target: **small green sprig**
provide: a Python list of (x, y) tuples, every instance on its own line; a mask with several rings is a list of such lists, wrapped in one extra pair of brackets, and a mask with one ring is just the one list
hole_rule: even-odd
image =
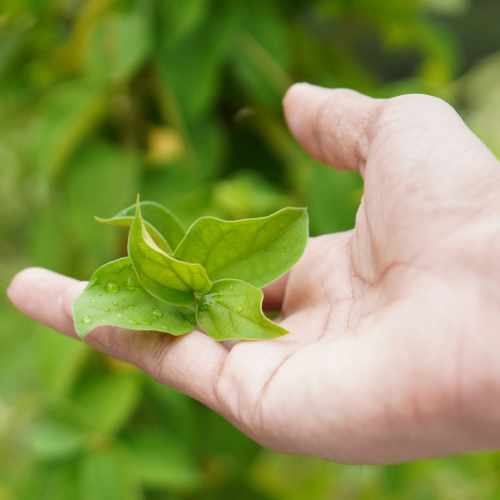
[(308, 236), (308, 216), (305, 208), (285, 208), (265, 217), (228, 221), (213, 217), (201, 217), (185, 231), (175, 216), (160, 204), (146, 201), (141, 203), (138, 198), (136, 204), (107, 219), (95, 218), (100, 223), (129, 227), (128, 256), (105, 264), (95, 271), (88, 285), (73, 307), (76, 332), (83, 337), (98, 326), (115, 326), (127, 329), (164, 332), (173, 335), (187, 334), (197, 327), (216, 340), (269, 339), (285, 334), (286, 330), (266, 317), (262, 310), (263, 294), (261, 288), (287, 272), (303, 254)]

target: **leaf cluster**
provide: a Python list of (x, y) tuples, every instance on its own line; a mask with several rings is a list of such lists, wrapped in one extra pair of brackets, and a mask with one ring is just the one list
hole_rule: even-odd
[(302, 255), (308, 238), (308, 212), (302, 208), (284, 208), (268, 216), (234, 221), (227, 221), (213, 217), (200, 217), (185, 232), (176, 217), (166, 208), (156, 202), (140, 202), (138, 198), (135, 206), (128, 207), (110, 218), (96, 218), (101, 223), (129, 227), (127, 256), (105, 264), (95, 271), (88, 285), (73, 306), (75, 329), (82, 338), (98, 326), (113, 326), (135, 330), (152, 330), (178, 335), (191, 332), (196, 326), (216, 340), (243, 339), (267, 339), (283, 335), (286, 331), (266, 317), (262, 310), (263, 294), (260, 288), (270, 283), (288, 271)]

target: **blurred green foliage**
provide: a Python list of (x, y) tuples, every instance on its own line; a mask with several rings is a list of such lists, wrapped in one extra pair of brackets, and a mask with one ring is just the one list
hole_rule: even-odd
[[(27, 265), (42, 265), (84, 279), (101, 263), (124, 254), (124, 234), (95, 224), (92, 215), (109, 215), (132, 202), (136, 193), (167, 205), (188, 222), (206, 213), (232, 218), (262, 215), (288, 204), (309, 206), (314, 234), (351, 228), (362, 187), (358, 176), (327, 170), (306, 157), (292, 141), (281, 116), (280, 99), (291, 81), (306, 80), (329, 86), (348, 86), (380, 97), (415, 91), (438, 94), (458, 105), (471, 125), (496, 152), (500, 153), (500, 87), (499, 4), (497, 0), (358, 0), (240, 0), (2, 0), (0, 11), (0, 284), (3, 289), (14, 272)], [(490, 454), (388, 467), (340, 467), (319, 460), (277, 455), (263, 450), (202, 406), (152, 381), (133, 368), (90, 351), (85, 345), (62, 337), (20, 316), (1, 298), (0, 311), (0, 500), (279, 499), (498, 499), (500, 457)]]

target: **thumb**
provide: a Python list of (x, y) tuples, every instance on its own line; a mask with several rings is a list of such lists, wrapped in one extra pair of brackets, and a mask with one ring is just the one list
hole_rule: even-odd
[(435, 97), (417, 94), (405, 95), (389, 99), (374, 99), (354, 91), (346, 89), (327, 89), (304, 83), (292, 85), (284, 99), (284, 111), (290, 129), (304, 149), (317, 159), (338, 169), (359, 170), (363, 175), (365, 165), (374, 151), (390, 161), (390, 169), (383, 174), (403, 176), (418, 163), (428, 163), (432, 158), (431, 178), (438, 174), (448, 178), (462, 171), (464, 179), (470, 180), (494, 170), (498, 174), (498, 162), (493, 155), (470, 130), (451, 106), (444, 101)]
[(366, 160), (369, 145), (372, 138), (372, 125), (377, 116), (381, 101), (347, 89), (327, 89), (304, 83), (299, 83), (292, 86), (288, 91), (283, 102), (285, 115), (290, 129), (298, 141), (307, 152), (316, 159), (339, 169), (361, 170)]

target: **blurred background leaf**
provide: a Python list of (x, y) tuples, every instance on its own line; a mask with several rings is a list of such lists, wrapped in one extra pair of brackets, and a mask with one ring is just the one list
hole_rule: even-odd
[[(283, 119), (280, 102), (287, 87), (294, 81), (353, 88), (383, 98), (406, 92), (426, 92), (449, 99), (496, 154), (500, 154), (500, 88), (500, 5), (498, 0), (331, 0), (297, 1), (187, 0), (180, 2), (160, 0), (3, 0), (0, 12), (0, 285), (5, 288), (14, 272), (28, 265), (43, 265), (85, 280), (99, 264), (124, 254), (126, 237), (123, 231), (95, 224), (93, 215), (109, 216), (133, 202), (136, 194), (166, 204), (187, 224), (205, 213), (233, 219), (263, 215), (287, 205), (309, 206), (313, 235), (352, 228), (363, 187), (357, 174), (328, 170), (306, 156), (291, 138)], [(500, 458), (493, 453), (385, 467), (340, 466), (315, 459), (284, 456), (265, 451), (203, 406), (149, 379), (134, 368), (91, 351), (86, 345), (58, 335), (21, 316), (1, 297), (0, 306), (0, 500), (175, 500), (214, 499), (309, 500), (338, 499), (491, 500), (498, 499)]]

